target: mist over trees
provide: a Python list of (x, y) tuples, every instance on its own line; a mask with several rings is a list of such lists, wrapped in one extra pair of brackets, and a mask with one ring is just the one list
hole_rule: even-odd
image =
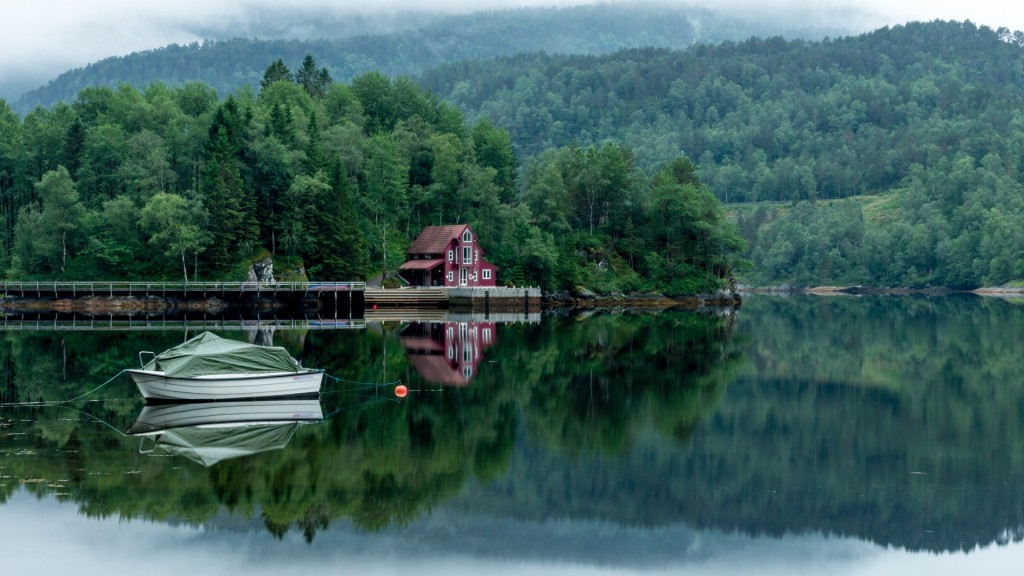
[(63, 73), (33, 90), (0, 87), (0, 97), (7, 96), (15, 110), (24, 115), (37, 105), (49, 106), (74, 100), (78, 91), (86, 86), (117, 86), (124, 81), (140, 88), (156, 81), (175, 87), (191, 82), (204, 82), (224, 97), (245, 86), (258, 86), (265, 66), (277, 57), (293, 63), (312, 53), (336, 80), (347, 82), (366, 72), (380, 72), (390, 77), (415, 75), (436, 65), (535, 51), (566, 54), (603, 54), (630, 47), (647, 46), (682, 49), (698, 42), (710, 43), (778, 34), (793, 38), (815, 39), (852, 33), (849, 29), (807, 25), (780, 15), (777, 19), (753, 19), (695, 7), (654, 1), (623, 5), (614, 3), (555, 8), (527, 8), (458, 14), (402, 11), (400, 16), (335, 14), (321, 8), (314, 14), (295, 6), (254, 10), (247, 15), (248, 27), (239, 28), (212, 21), (195, 33), (209, 41), (164, 47), (105, 59)]

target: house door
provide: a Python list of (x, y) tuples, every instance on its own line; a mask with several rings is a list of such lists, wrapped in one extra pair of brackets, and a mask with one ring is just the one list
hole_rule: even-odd
[(460, 268), (459, 275), (459, 280), (460, 286), (466, 286), (468, 279), (468, 268)]

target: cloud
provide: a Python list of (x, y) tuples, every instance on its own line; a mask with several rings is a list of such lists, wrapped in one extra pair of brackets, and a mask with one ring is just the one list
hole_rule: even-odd
[[(399, 20), (407, 11), (469, 12), (484, 9), (578, 5), (594, 3), (600, 0), (444, 0), (380, 0), (354, 4), (323, 0), (179, 0), (158, 2), (131, 0), (84, 0), (76, 3), (63, 0), (37, 0), (7, 4), (4, 8), (4, 32), (0, 37), (0, 86), (16, 83), (28, 90), (67, 70), (109, 57), (165, 46), (172, 43), (184, 44), (216, 36), (222, 37), (250, 36), (258, 19), (298, 15), (313, 18), (329, 14), (392, 14)], [(902, 3), (886, 0), (662, 0), (667, 3), (700, 5), (753, 17), (795, 15), (809, 25), (825, 25), (838, 19), (841, 26), (867, 29), (911, 20), (968, 19), (980, 24), (1024, 30), (1024, 10), (999, 0), (976, 0), (969, 2), (950, 0), (916, 0)], [(626, 3), (639, 0), (609, 0)]]

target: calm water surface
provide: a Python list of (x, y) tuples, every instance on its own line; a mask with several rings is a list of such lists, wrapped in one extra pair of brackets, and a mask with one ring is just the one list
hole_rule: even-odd
[[(481, 321), (426, 324), (370, 324), (360, 330), (217, 330), (223, 336), (285, 346), (307, 366), (324, 368), (331, 376), (318, 407), (323, 421), (164, 431), (148, 437), (126, 435), (145, 407), (125, 375), (103, 383), (136, 363), (139, 350), (163, 350), (194, 334), (183, 329), (132, 332), (47, 330), (12, 323), (0, 336), (0, 563), (14, 574), (102, 574), (122, 569), (157, 574), (308, 574), (312, 570), (437, 573), (948, 574), (1012, 573), (1024, 559), (1024, 384), (1021, 379), (1024, 303), (974, 298), (748, 298), (735, 316), (673, 312), (654, 315), (602, 314), (510, 324)], [(392, 394), (398, 380), (412, 390), (401, 403)]]

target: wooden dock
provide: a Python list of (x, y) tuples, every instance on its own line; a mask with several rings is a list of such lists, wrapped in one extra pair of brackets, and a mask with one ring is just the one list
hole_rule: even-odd
[(205, 300), (213, 298), (244, 308), (260, 302), (273, 301), (290, 308), (307, 310), (311, 307), (332, 316), (351, 319), (362, 317), (363, 313), (386, 309), (415, 309), (420, 310), (441, 309), (485, 315), (495, 313), (529, 314), (540, 310), (541, 298), (540, 289), (535, 287), (470, 287), (451, 288), (441, 287), (367, 288), (364, 282), (161, 282), (125, 281), (83, 282), (50, 281), (0, 281), (0, 297), (10, 299), (54, 301), (99, 298), (163, 299), (171, 303)]
[(395, 289), (379, 288), (366, 288), (364, 294), (365, 308), (369, 311), (380, 308), (417, 308), (421, 309), (436, 308), (448, 308), (448, 288), (399, 288)]
[(69, 300), (74, 301), (94, 299), (124, 299), (145, 300), (158, 299), (174, 305), (181, 303), (218, 299), (231, 306), (252, 307), (270, 302), (294, 310), (318, 309), (333, 312), (335, 316), (357, 318), (363, 311), (365, 282), (187, 282), (111, 281), (59, 281), (0, 281), (0, 297), (12, 300), (34, 300), (48, 302)]
[(213, 297), (230, 297), (236, 295), (273, 296), (291, 294), (315, 297), (321, 297), (326, 294), (351, 293), (362, 293), (365, 289), (365, 282), (164, 282), (131, 281), (2, 281), (0, 285), (0, 291), (6, 297), (42, 298), (130, 297), (144, 298), (151, 297), (194, 299)]

